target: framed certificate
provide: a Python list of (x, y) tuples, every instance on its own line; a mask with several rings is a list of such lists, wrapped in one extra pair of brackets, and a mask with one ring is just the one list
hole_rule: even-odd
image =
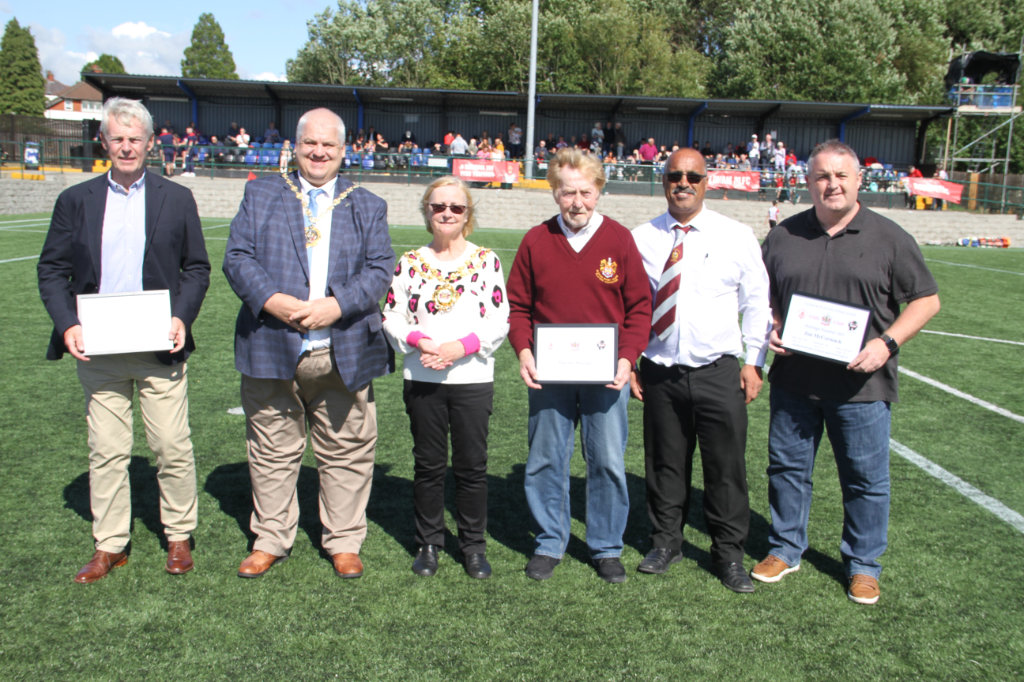
[(849, 304), (804, 293), (796, 292), (791, 297), (781, 335), (783, 348), (791, 351), (843, 364), (849, 364), (862, 349), (870, 318), (870, 309), (862, 306)]
[(173, 348), (173, 342), (167, 337), (171, 326), (170, 296), (168, 290), (150, 290), (143, 292), (82, 295), (77, 296), (77, 308), (79, 320), (81, 324), (86, 355), (97, 355), (154, 351), (166, 351)]
[(534, 354), (539, 383), (581, 383), (608, 384), (614, 380), (617, 364), (617, 342), (618, 326), (614, 324), (536, 324), (535, 329)]

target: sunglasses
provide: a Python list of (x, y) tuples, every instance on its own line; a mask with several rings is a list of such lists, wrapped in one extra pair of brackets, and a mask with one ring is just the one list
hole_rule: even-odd
[(670, 183), (677, 183), (681, 181), (685, 174), (688, 184), (692, 185), (696, 185), (703, 181), (708, 175), (695, 172), (671, 171), (665, 174), (665, 176)]
[(433, 214), (442, 214), (446, 209), (450, 209), (454, 215), (462, 215), (467, 209), (466, 205), (439, 203), (429, 203), (428, 205)]

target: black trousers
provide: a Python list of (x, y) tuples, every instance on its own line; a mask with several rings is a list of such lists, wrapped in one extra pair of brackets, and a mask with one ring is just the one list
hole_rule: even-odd
[(462, 553), (484, 552), (487, 520), (487, 437), (493, 398), (493, 383), (463, 384), (443, 384), (405, 380), (403, 393), (414, 443), (414, 503), (417, 545), (444, 545), (444, 487), (448, 456), (448, 440), (450, 431), (452, 447), (452, 466), (456, 488), (455, 497), (459, 544)]
[(738, 359), (725, 355), (715, 362), (699, 368), (679, 366), (666, 367), (642, 358), (640, 368), (644, 391), (644, 428), (647, 504), (652, 527), (652, 546), (677, 550), (681, 548), (689, 508), (694, 448), (699, 445), (704, 476), (704, 515), (712, 541), (711, 556), (715, 563), (742, 562), (744, 546), (749, 529), (750, 516), (745, 464), (747, 417), (744, 395), (740, 385)]

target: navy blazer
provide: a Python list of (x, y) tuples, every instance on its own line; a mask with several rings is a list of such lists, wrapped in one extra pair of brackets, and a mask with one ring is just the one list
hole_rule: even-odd
[[(186, 327), (186, 342), (183, 350), (171, 355), (170, 351), (156, 352), (157, 359), (166, 364), (182, 362), (195, 347), (190, 327), (197, 316), (209, 284), (211, 271), (195, 200), (189, 189), (147, 171), (145, 177), (145, 247), (143, 259), (143, 290), (169, 289), (172, 315), (182, 320)], [(63, 335), (67, 329), (78, 324), (76, 295), (98, 293), (101, 279), (102, 232), (108, 188), (108, 175), (105, 174), (64, 190), (57, 199), (37, 267), (39, 289), (44, 304), (55, 325), (47, 352), (47, 359), (60, 359), (66, 351)]]
[[(263, 310), (263, 306), (272, 295), (279, 292), (304, 300), (310, 300), (309, 279), (302, 204), (280, 175), (248, 181), (239, 211), (231, 224), (223, 268), (229, 284), (243, 303), (236, 322), (235, 366), (244, 376), (289, 380), (293, 379), (301, 350), (302, 334)], [(332, 212), (327, 294), (336, 298), (343, 315), (331, 326), (331, 342), (336, 365), (343, 382), (353, 392), (394, 368), (393, 354), (383, 335), (379, 302), (390, 286), (395, 262), (388, 230), (386, 202), (363, 188), (356, 188)], [(336, 181), (335, 196), (353, 185), (341, 177)], [(298, 173), (291, 173), (292, 182), (299, 187)]]

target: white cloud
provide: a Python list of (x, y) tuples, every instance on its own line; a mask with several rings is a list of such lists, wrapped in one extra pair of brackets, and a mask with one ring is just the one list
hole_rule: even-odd
[(40, 62), (43, 72), (52, 71), (57, 80), (67, 85), (71, 85), (79, 81), (79, 75), (84, 64), (99, 55), (91, 53), (74, 52), (67, 49), (65, 35), (58, 29), (48, 29), (37, 24), (30, 24), (30, 30), (35, 40)]
[(125, 22), (107, 31), (93, 29), (88, 32), (87, 45), (93, 51), (110, 53), (122, 60), (127, 73), (149, 75), (180, 75), (180, 64), (185, 47), (189, 44), (189, 37), (185, 33), (173, 34), (148, 25), (144, 22)]
[(285, 74), (277, 74), (268, 71), (259, 73), (246, 75), (242, 75), (242, 78), (249, 80), (264, 81), (286, 82), (287, 78)]

